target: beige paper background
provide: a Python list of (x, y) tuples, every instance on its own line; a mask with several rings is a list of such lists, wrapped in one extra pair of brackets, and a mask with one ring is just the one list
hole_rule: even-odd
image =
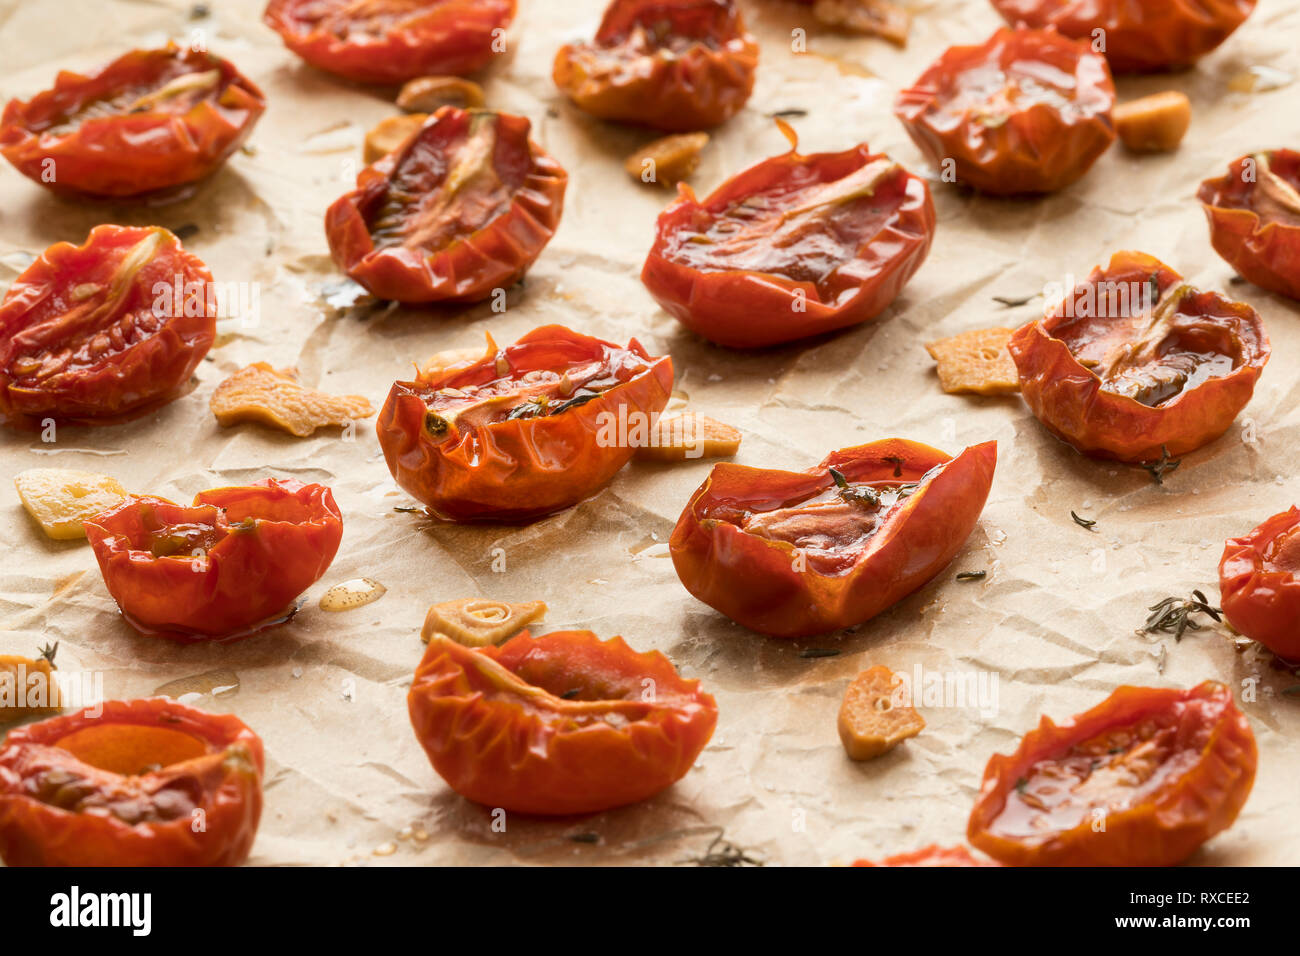
[[(361, 317), (324, 306), (320, 290), (339, 286), (322, 230), (323, 209), (352, 183), (365, 129), (395, 109), (382, 96), (306, 67), (261, 22), (256, 0), (215, 0), (211, 19), (191, 21), (188, 2), (0, 2), (4, 97), (43, 90), (59, 68), (91, 69), (132, 47), (188, 38), (194, 29), (264, 89), (270, 103), (250, 144), (190, 200), (158, 207), (59, 200), (7, 167), (0, 169), (0, 284), (7, 285), (33, 254), (59, 239), (79, 242), (100, 221), (201, 227), (187, 243), (221, 280), (260, 283), (261, 324), (250, 330), (228, 322), (191, 395), (123, 427), (63, 430), (50, 447), (29, 435), (4, 434), (0, 512), (0, 652), (32, 653), (45, 640), (59, 640), (61, 668), (102, 672), (108, 697), (147, 696), (163, 683), (220, 669), (238, 674), (238, 691), (196, 705), (240, 715), (267, 743), (266, 807), (252, 863), (669, 863), (701, 853), (717, 830), (772, 864), (818, 864), (960, 842), (984, 764), (1047, 714), (1062, 718), (1094, 705), (1121, 683), (1184, 687), (1213, 676), (1236, 686), (1257, 677), (1258, 701), (1244, 704), (1262, 750), (1256, 789), (1237, 823), (1193, 858), (1203, 864), (1295, 864), (1300, 831), (1295, 812), (1300, 701), (1279, 696), (1295, 679), (1212, 632), (1146, 639), (1133, 634), (1152, 602), (1199, 586), (1215, 597), (1221, 541), (1295, 502), (1294, 465), (1300, 450), (1297, 305), (1247, 285), (1226, 285), (1233, 271), (1212, 252), (1194, 188), (1244, 151), (1300, 142), (1299, 84), (1263, 93), (1230, 92), (1229, 81), (1254, 65), (1300, 74), (1300, 8), (1288, 0), (1267, 0), (1221, 49), (1184, 75), (1119, 80), (1121, 99), (1175, 87), (1193, 98), (1193, 128), (1177, 154), (1137, 158), (1115, 147), (1079, 185), (1040, 201), (995, 201), (936, 187), (939, 228), (930, 257), (895, 305), (874, 324), (768, 353), (731, 353), (690, 336), (657, 308), (636, 278), (667, 192), (631, 181), (620, 162), (652, 135), (597, 122), (568, 105), (549, 81), (554, 49), (595, 31), (601, 0), (522, 1), (506, 54), (485, 79), (490, 106), (522, 113), (571, 176), (562, 226), (522, 286), (510, 291), (508, 312), (401, 309)], [(219, 429), (206, 403), (221, 378), (255, 359), (299, 366), (305, 383), (382, 402), (392, 381), (434, 350), (478, 344), (487, 329), (502, 343), (548, 321), (673, 354), (679, 401), (745, 429), (741, 463), (804, 469), (835, 448), (896, 434), (955, 450), (994, 437), (1002, 459), (982, 521), (950, 571), (855, 632), (795, 644), (754, 636), (689, 597), (674, 575), (665, 544), (681, 508), (710, 465), (630, 465), (595, 499), (524, 528), (442, 526), (392, 509), (414, 503), (391, 482), (369, 421), (347, 443), (334, 431), (304, 441), (254, 426)], [(455, 796), (432, 771), (409, 728), (404, 697), (422, 649), (417, 632), (429, 603), (478, 594), (505, 600), (545, 599), (551, 608), (542, 630), (581, 627), (661, 651), (718, 697), (720, 722), (696, 769), (656, 800), (575, 821), (510, 820), (496, 833), (488, 812)], [(990, 297), (1027, 295), (1129, 247), (1152, 252), (1206, 287), (1225, 289), (1258, 307), (1273, 339), (1273, 359), (1239, 425), (1156, 488), (1144, 472), (1084, 459), (1046, 435), (1018, 400), (943, 396), (921, 343), (964, 330), (1031, 319), (1038, 304), (1005, 310)], [(188, 501), (197, 490), (277, 474), (330, 484), (345, 514), (344, 545), (292, 624), (237, 645), (182, 647), (137, 636), (120, 619), (85, 544), (49, 542), (21, 510), (8, 477), (40, 465), (106, 470), (133, 490)], [(750, 105), (716, 134), (693, 181), (700, 191), (786, 146), (766, 113), (794, 107), (805, 151), (842, 149), (863, 140), (919, 170), (921, 159), (890, 111), (893, 96), (949, 44), (980, 40), (1002, 22), (984, 0), (919, 3), (909, 48), (821, 31), (784, 0), (742, 0), (763, 55)], [(928, 730), (884, 758), (857, 766), (844, 757), (833, 724), (846, 681), (871, 664), (998, 676), (997, 708), (922, 707)], [(364, 574), (388, 586), (385, 598), (360, 610), (328, 615), (316, 603), (327, 586)], [(809, 53), (790, 53), (790, 29), (807, 25)], [(838, 646), (840, 657), (800, 659), (805, 646)], [(988, 568), (985, 582), (955, 583), (955, 570)], [(1099, 521), (1093, 534), (1070, 521), (1071, 508)], [(498, 547), (508, 570), (490, 570)]]

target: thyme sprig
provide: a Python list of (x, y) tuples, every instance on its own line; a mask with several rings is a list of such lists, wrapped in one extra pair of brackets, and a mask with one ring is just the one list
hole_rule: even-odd
[(1192, 615), (1199, 613), (1206, 614), (1216, 622), (1222, 622), (1222, 609), (1210, 606), (1205, 594), (1199, 590), (1193, 590), (1191, 598), (1187, 599), (1169, 597), (1148, 608), (1150, 613), (1143, 627), (1136, 633), (1140, 635), (1161, 632), (1174, 634), (1176, 641), (1180, 641), (1187, 630), (1201, 630), (1204, 623), (1194, 619)]
[(729, 867), (764, 866), (763, 861), (751, 855), (749, 851), (734, 844), (724, 838), (724, 833), (720, 832), (714, 837), (702, 856), (689, 858), (678, 862), (694, 864), (703, 867)]
[(41, 648), (38, 655), (38, 660), (42, 659), (48, 662), (52, 669), (57, 669), (55, 662), (55, 657), (59, 647), (59, 642), (55, 641), (52, 645), (48, 644)]
[(850, 485), (845, 476), (834, 467), (829, 467), (829, 472), (839, 495), (845, 501), (851, 503), (861, 503), (873, 507), (879, 507), (881, 501), (880, 496), (876, 489), (868, 485), (854, 486)]
[(1164, 476), (1176, 470), (1182, 463), (1182, 459), (1171, 459), (1166, 445), (1161, 445), (1161, 458), (1155, 461), (1141, 463), (1141, 467), (1148, 471), (1157, 485), (1163, 485)]

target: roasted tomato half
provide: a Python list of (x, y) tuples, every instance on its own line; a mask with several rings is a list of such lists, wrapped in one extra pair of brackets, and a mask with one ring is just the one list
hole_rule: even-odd
[(226, 59), (171, 44), (162, 49), (131, 51), (90, 76), (61, 71), (53, 87), (28, 101), (10, 100), (0, 120), (0, 151), (23, 175), (51, 189), (104, 197), (132, 197), (190, 184), (214, 172), (243, 142), (266, 107), (262, 92)]
[(1020, 23), (1037, 28), (1054, 27), (1065, 35), (1097, 44), (1097, 51), (1105, 54), (1115, 72), (1150, 72), (1188, 66), (1223, 42), (1252, 13), (1257, 0), (991, 0), (994, 7), (1011, 25)]
[(110, 423), (152, 409), (177, 397), (186, 389), (192, 373), (214, 342), (217, 321), (207, 302), (212, 276), (200, 260), (183, 249), (178, 238), (164, 228), (103, 225), (95, 228), (81, 247), (63, 241), (50, 247), (14, 281), (0, 305), (0, 421), (22, 425), (38, 424), (44, 419), (95, 424)]
[(1254, 735), (1225, 685), (1209, 680), (1190, 690), (1121, 687), (1101, 704), (1057, 726), (1046, 716), (1010, 756), (995, 755), (990, 759), (968, 826), (969, 842), (1004, 864), (1022, 866), (1170, 866), (1184, 861), (1206, 840), (1232, 824), (1251, 791), (1258, 760)]
[(1227, 540), (1219, 568), (1222, 610), (1229, 623), (1242, 634), (1263, 644), (1287, 662), (1300, 662), (1300, 509), (1294, 508), (1273, 516), (1244, 536)]
[(230, 866), (245, 861), (253, 844), (262, 808), (263, 745), (258, 736), (234, 716), (208, 714), (165, 697), (109, 702), (97, 707), (12, 730), (0, 746), (0, 856), (8, 866), (136, 867), (141, 866)]
[(1045, 193), (1062, 189), (1082, 177), (1116, 138), (1111, 112), (1115, 104), (1115, 92), (1107, 62), (1083, 41), (1070, 40), (1051, 30), (1001, 29), (982, 45), (951, 47), (896, 99), (894, 111), (929, 162), (939, 168), (951, 161), (957, 184), (995, 195)]
[(199, 493), (189, 508), (158, 497), (132, 496), (116, 507), (83, 522), (108, 589), (128, 623), (142, 633), (185, 642), (245, 637), (288, 618), (291, 602), (323, 575), (334, 557), (342, 535), (342, 519), (329, 487), (270, 477), (251, 485), (219, 488)]
[(427, 75), (468, 74), (485, 67), (499, 48), (494, 45), (516, 14), (516, 0), (271, 0), (263, 15), (264, 22), (278, 33), (287, 47), (314, 67), (363, 83), (396, 84)]
[(729, 463), (717, 464), (685, 508), (670, 539), (670, 551), (679, 579), (694, 596), (751, 630), (778, 637), (805, 637), (865, 622), (925, 584), (952, 560), (974, 528), (989, 492), (996, 462), (996, 442), (970, 447), (955, 458), (928, 446), (900, 439), (888, 439), (833, 452), (819, 465), (802, 473), (763, 469)]
[(661, 306), (690, 329), (718, 344), (737, 348), (770, 346), (868, 321), (886, 309), (926, 258), (934, 233), (935, 212), (927, 184), (884, 155), (872, 153), (865, 144), (843, 152), (800, 155), (792, 133), (790, 152), (768, 159), (729, 179), (700, 203), (689, 185), (679, 184), (679, 197), (658, 217), (655, 241), (641, 272), (642, 282)]
[(1213, 248), (1247, 280), (1261, 287), (1300, 300), (1300, 152), (1280, 149), (1245, 156), (1232, 163), (1226, 176), (1204, 181), (1197, 193), (1208, 219)]
[(411, 382), (395, 382), (379, 417), (377, 431), (389, 468), (398, 484), (440, 517), (455, 521), (488, 520), (517, 521), (539, 517), (575, 504), (602, 488), (649, 437), (649, 430), (669, 400), (673, 379), (672, 359), (651, 357), (634, 338), (624, 347), (553, 325), (536, 329), (502, 350), (491, 349), (481, 360), (442, 369)]
[(1177, 272), (1153, 257), (1139, 252), (1119, 252), (1037, 321), (1024, 325), (1012, 335), (1008, 346), (1019, 372), (1022, 394), (1032, 413), (1054, 434), (1087, 455), (1133, 463), (1180, 455), (1201, 447), (1222, 435), (1248, 401), (1271, 352), (1260, 316), (1248, 305), (1190, 287)]
[(412, 725), (436, 772), (459, 794), (483, 805), (527, 814), (558, 815), (593, 813), (646, 799), (672, 785), (688, 771), (711, 736), (718, 716), (714, 698), (699, 689), (698, 681), (681, 679), (670, 661), (658, 651), (637, 653), (618, 636), (602, 642), (590, 631), (557, 631), (535, 638), (525, 631), (502, 645), (471, 650), (438, 633), (431, 638), (407, 698)]
[(593, 42), (562, 46), (556, 56), (552, 73), (556, 85), (582, 110), (601, 119), (624, 121), (671, 131), (691, 131), (718, 125), (740, 111), (752, 92), (759, 48), (746, 30), (735, 0), (612, 0)]
[(356, 188), (338, 199), (326, 210), (325, 227), (334, 262), (377, 297), (411, 303), (479, 301), (520, 280), (556, 231), (561, 214), (568, 173), (529, 137), (530, 122), (522, 116), (479, 110), (443, 106), (401, 147), (359, 173)]
[(986, 867), (999, 865), (990, 861), (977, 858), (964, 846), (944, 847), (933, 845), (915, 851), (894, 855), (877, 862), (861, 859), (854, 861), (852, 867)]

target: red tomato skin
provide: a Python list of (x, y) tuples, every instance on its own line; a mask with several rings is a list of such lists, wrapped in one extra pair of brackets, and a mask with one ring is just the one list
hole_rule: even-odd
[[(614, 0), (607, 9), (594, 44), (565, 44), (556, 54), (552, 74), (555, 85), (583, 111), (600, 119), (632, 123), (668, 131), (688, 132), (718, 126), (741, 110), (752, 91), (759, 53), (757, 42), (745, 30), (743, 18), (733, 0)], [(584, 60), (606, 44), (617, 44), (639, 20), (654, 13), (666, 20), (722, 17), (710, 44), (696, 42), (683, 53), (672, 56), (633, 55), (596, 72)]]
[[(639, 375), (606, 391), (601, 397), (557, 415), (495, 423), (485, 428), (471, 428), (454, 439), (433, 441), (424, 428), (427, 407), (417, 390), (438, 386), (441, 376), (419, 383), (395, 382), (377, 420), (377, 432), (388, 466), (399, 486), (423, 503), (436, 515), (450, 521), (527, 521), (567, 508), (598, 492), (626, 464), (636, 449), (629, 445), (601, 443), (602, 425), (626, 407), (628, 416), (641, 415), (652, 421), (665, 407), (672, 393), (673, 369), (669, 356), (653, 359), (634, 338), (626, 348), (652, 364)], [(595, 359), (603, 349), (620, 347), (558, 326), (544, 326), (524, 335), (517, 344), (556, 342), (558, 346), (587, 349)]]
[[(1007, 866), (1171, 866), (1183, 862), (1204, 842), (1233, 823), (1252, 790), (1259, 755), (1247, 718), (1238, 710), (1227, 687), (1208, 681), (1188, 690), (1122, 686), (1097, 706), (1058, 725), (1044, 715), (1038, 728), (1027, 733), (1012, 756), (994, 754), (986, 768), (981, 789), (968, 823), (967, 837), (971, 844)], [(1105, 830), (1094, 830), (1091, 818), (1070, 830), (1045, 833), (1039, 840), (1014, 839), (991, 833), (989, 827), (1001, 812), (1008, 795), (1035, 762), (1066, 752), (1069, 748), (1106, 730), (1138, 721), (1146, 715), (1172, 710), (1194, 730), (1201, 727), (1207, 733), (1200, 759), (1166, 792), (1159, 793), (1157, 800), (1107, 814)]]
[[(1257, 286), (1300, 301), (1300, 226), (1276, 220), (1265, 221), (1247, 205), (1249, 193), (1255, 184), (1244, 179), (1248, 155), (1233, 162), (1225, 176), (1204, 180), (1197, 193), (1209, 222), (1211, 242), (1216, 252), (1244, 278)], [(1300, 152), (1279, 149), (1266, 151), (1271, 169), (1296, 188), (1300, 188)]]
[(937, 845), (931, 845), (921, 849), (888, 857), (878, 863), (863, 859), (855, 860), (852, 867), (988, 867), (1001, 865), (995, 862), (977, 858), (964, 846), (944, 847)]
[[(996, 441), (972, 446), (955, 458), (922, 444), (900, 439), (887, 439), (834, 452), (819, 465), (805, 472), (770, 470), (728, 463), (717, 464), (682, 512), (668, 544), (679, 579), (693, 596), (753, 631), (779, 638), (807, 637), (863, 623), (923, 586), (952, 560), (973, 530), (989, 493), (996, 463)], [(763, 509), (761, 505), (794, 500), (832, 486), (827, 468), (834, 467), (852, 482), (895, 478), (895, 459), (901, 460), (899, 481), (915, 481), (937, 465), (946, 466), (886, 520), (863, 555), (842, 575), (825, 575), (810, 567), (794, 570), (791, 545), (753, 536), (714, 514)]]
[[(1272, 352), (1261, 319), (1252, 307), (1208, 291), (1195, 293), (1198, 307), (1226, 312), (1236, 323), (1250, 358), (1227, 375), (1209, 380), (1154, 408), (1132, 398), (1102, 390), (1100, 379), (1076, 360), (1065, 343), (1050, 334), (1061, 322), (1064, 301), (1042, 319), (1023, 326), (1012, 335), (1008, 347), (1020, 373), (1022, 396), (1031, 411), (1050, 432), (1087, 456), (1137, 463), (1161, 459), (1164, 448), (1172, 458), (1194, 451), (1222, 436), (1249, 401), (1257, 381)], [(1087, 283), (1141, 281), (1158, 272), (1162, 288), (1183, 278), (1174, 270), (1144, 253), (1116, 252), (1106, 269), (1094, 268)]]
[(357, 177), (357, 188), (337, 199), (326, 212), (325, 228), (333, 259), (337, 266), (379, 298), (409, 303), (468, 303), (480, 301), (518, 282), (539, 256), (559, 225), (568, 176), (558, 162), (527, 137), (530, 122), (523, 117), (500, 113), (504, 129), (526, 140), (530, 153), (530, 169), (522, 188), (515, 193), (509, 209), (476, 231), (429, 255), (423, 249), (404, 246), (376, 247), (365, 215), (384, 196), (395, 170), (426, 141), (440, 135), (440, 125), (468, 123), (469, 112), (453, 107), (443, 107), (402, 147), (363, 170)]
[(158, 298), (152, 290), (157, 282), (173, 288), (178, 274), (183, 283), (201, 283), (206, 290), (214, 279), (200, 259), (185, 251), (176, 237), (165, 229), (103, 225), (94, 228), (80, 247), (64, 241), (51, 246), (13, 282), (0, 305), (0, 421), (32, 428), (46, 419), (79, 424), (106, 424), (148, 411), (179, 396), (216, 337), (215, 315), (185, 315), (183, 308), (160, 320), (159, 330), (118, 353), (84, 367), (57, 373), (38, 385), (25, 385), (10, 366), (22, 353), (20, 337), (25, 330), (73, 312), (76, 304), (71, 291), (81, 283), (98, 280), (108, 285), (115, 267), (130, 249), (154, 233), (162, 235), (158, 252), (136, 274), (125, 306), (111, 313), (115, 324), (131, 308), (151, 308)]
[[(212, 715), (163, 697), (103, 703), (103, 714), (94, 717), (92, 708), (10, 730), (0, 750), (0, 857), (8, 866), (117, 867), (154, 866), (235, 866), (247, 859), (254, 841), (262, 809), (263, 744), (260, 738), (233, 715)], [(191, 818), (131, 825), (113, 816), (70, 812), (35, 799), (23, 792), (24, 767), (34, 757), (59, 754), (57, 741), (76, 731), (106, 723), (159, 725), (207, 739), (213, 750), (226, 754), (219, 786), (204, 794), (205, 831), (195, 833)], [(69, 753), (64, 762), (79, 764)]]
[[(1081, 178), (1116, 139), (1111, 112), (1116, 100), (1113, 81), (1105, 59), (1091, 51), (1086, 43), (1069, 40), (1053, 31), (1002, 28), (981, 45), (951, 47), (909, 88), (899, 93), (893, 110), (913, 141), (933, 166), (944, 170), (946, 162), (952, 162), (958, 184), (992, 195), (1038, 194), (1059, 191)], [(1044, 62), (1073, 77), (1077, 90), (1075, 103), (1086, 93), (1090, 109), (1087, 115), (1068, 118), (1044, 102), (1013, 112), (1001, 125), (989, 126), (966, 113), (958, 123), (946, 116), (931, 117), (957, 73), (982, 68), (992, 60), (1002, 69), (1023, 58)]]
[[(670, 661), (658, 651), (637, 653), (618, 637), (602, 642), (590, 631), (555, 631), (533, 639), (526, 630), (500, 646), (471, 649), (435, 634), (415, 674), (408, 700), (411, 723), (436, 772), (459, 794), (484, 806), (531, 815), (569, 815), (594, 813), (644, 800), (667, 788), (686, 774), (711, 736), (718, 716), (715, 699), (699, 689), (699, 681), (680, 679)], [(573, 687), (615, 685), (628, 694), (622, 698), (565, 700), (515, 675), (530, 667), (555, 675), (568, 675)], [(648, 687), (654, 687), (649, 701), (643, 695)], [(603, 718), (615, 714), (618, 723)]]
[(1285, 661), (1292, 662), (1300, 661), (1300, 575), (1275, 567), (1266, 567), (1266, 555), (1276, 540), (1300, 526), (1300, 509), (1293, 507), (1287, 511), (1273, 516), (1243, 537), (1230, 539), (1226, 542), (1219, 569), (1222, 609), (1229, 623), (1243, 635), (1264, 645)]
[[(367, 35), (364, 40), (341, 39), (333, 30), (320, 29), (303, 8), (321, 8), (321, 0), (271, 0), (264, 11), (263, 22), (278, 33), (287, 47), (312, 66), (360, 83), (398, 84), (427, 75), (467, 75), (482, 69), (497, 55), (494, 46), (515, 17), (517, 0), (445, 0), (427, 5), (432, 7), (413, 28), (390, 29), (378, 37)], [(340, 8), (348, 5), (348, 0), (332, 0), (324, 6)]]
[(1185, 68), (1221, 44), (1252, 13), (1257, 0), (1111, 0), (992, 0), (993, 7), (1011, 24), (1023, 23), (1035, 28), (1054, 27), (1065, 35), (1093, 42), (1098, 30), (1104, 31), (1105, 55), (1116, 73), (1152, 72)]
[(679, 197), (658, 216), (655, 240), (642, 269), (641, 280), (661, 307), (688, 328), (716, 344), (733, 348), (765, 348), (859, 324), (879, 316), (896, 298), (927, 257), (935, 229), (935, 210), (927, 183), (904, 170), (905, 185), (899, 207), (883, 228), (859, 247), (851, 266), (865, 277), (855, 291), (825, 302), (814, 284), (771, 273), (744, 270), (704, 271), (672, 260), (665, 254), (672, 235), (691, 221), (699, 210), (722, 210), (729, 202), (792, 176), (803, 178), (822, 168), (851, 171), (883, 157), (863, 145), (840, 153), (801, 155), (794, 151), (764, 160), (728, 180), (701, 202), (688, 184), (679, 184)]
[[(53, 87), (28, 101), (10, 100), (0, 118), (0, 152), (26, 177), (54, 191), (108, 198), (138, 197), (194, 183), (212, 174), (246, 139), (267, 105), (262, 92), (226, 59), (172, 45), (158, 50), (134, 50), (88, 76), (62, 70)], [(75, 131), (62, 135), (48, 131), (67, 108), (143, 77), (171, 59), (179, 59), (199, 72), (216, 69), (221, 73), (222, 92), (215, 104), (206, 98), (182, 116), (153, 111), (85, 120)]]
[[(85, 528), (108, 589), (129, 623), (143, 634), (187, 642), (247, 637), (286, 613), (291, 603), (326, 572), (335, 555), (342, 536), (342, 519), (329, 487), (270, 477), (254, 484), (213, 489), (197, 494), (193, 507), (183, 507), (161, 498), (133, 496), (119, 506), (85, 521)], [(255, 521), (251, 530), (232, 530), (201, 558), (179, 555), (156, 557), (146, 548), (132, 547), (143, 528), (142, 508), (152, 509), (168, 523), (211, 523), (220, 509), (231, 527), (251, 517)]]

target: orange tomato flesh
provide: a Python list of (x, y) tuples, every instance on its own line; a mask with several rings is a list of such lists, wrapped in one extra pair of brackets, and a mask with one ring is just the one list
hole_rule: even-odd
[(1294, 574), (1300, 574), (1300, 524), (1280, 535), (1271, 542), (1265, 561), (1266, 570), (1279, 571)]
[(157, 768), (163, 768), (206, 755), (210, 749), (207, 742), (188, 733), (168, 728), (130, 724), (107, 724), (86, 727), (60, 739), (55, 746), (69, 752), (83, 762), (104, 771), (125, 776), (137, 776)]

